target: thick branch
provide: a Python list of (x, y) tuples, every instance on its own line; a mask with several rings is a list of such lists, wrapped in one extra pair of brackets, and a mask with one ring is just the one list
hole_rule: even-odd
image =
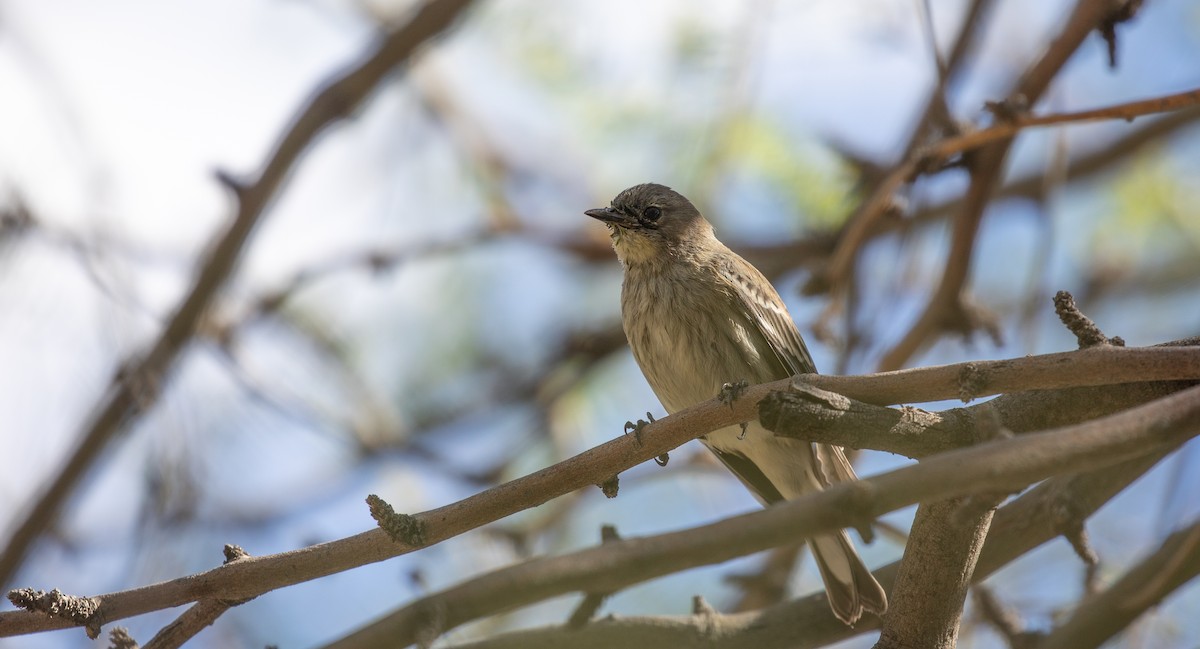
[(844, 483), (770, 508), (680, 532), (621, 541), (559, 557), (539, 559), (493, 572), (405, 607), (330, 646), (339, 649), (403, 645), (434, 637), (469, 620), (570, 592), (609, 592), (687, 568), (717, 563), (765, 549), (795, 542), (840, 528), (851, 527), (907, 505), (961, 496), (1012, 491), (1055, 474), (1082, 472), (1171, 449), (1200, 432), (1200, 389), (1199, 385), (1100, 420), (945, 453), (912, 466), (852, 483)]
[(957, 641), (963, 605), (978, 557), (1000, 498), (978, 495), (962, 498), (954, 498), (919, 504), (910, 535), (889, 596), (890, 605), (885, 626), (875, 649), (898, 649), (906, 647), (953, 648)]
[(244, 186), (223, 175), (218, 177), (235, 192), (239, 208), (227, 230), (217, 239), (200, 268), (193, 285), (151, 348), (128, 361), (83, 426), (79, 441), (67, 463), (32, 506), (11, 537), (0, 558), (0, 586), (9, 582), (38, 536), (57, 517), (58, 512), (104, 448), (157, 400), (179, 353), (193, 335), (200, 320), (233, 269), (263, 211), (296, 162), (321, 131), (353, 111), (389, 73), (408, 60), (412, 53), (430, 38), (447, 28), (471, 0), (434, 0), (420, 9), (407, 24), (388, 35), (371, 56), (353, 69), (330, 82), (310, 100), (281, 139), (255, 183)]
[[(729, 404), (715, 398), (644, 427), (639, 438), (623, 436), (557, 464), (447, 506), (416, 515), (427, 531), (428, 546), (573, 491), (594, 485), (708, 432), (757, 418), (758, 402), (772, 392), (789, 389), (791, 378), (748, 388), (741, 398)], [(1158, 347), (1154, 348), (1101, 348), (1017, 359), (926, 368), (859, 377), (805, 376), (797, 378), (818, 386), (844, 390), (847, 394), (879, 402), (939, 400), (959, 394), (954, 380), (965, 368), (981, 364), (986, 372), (999, 367), (996, 380), (987, 381), (978, 397), (1000, 388), (1034, 389), (1074, 385), (1095, 385), (1113, 381), (1192, 379), (1200, 377), (1196, 349)], [(185, 604), (205, 598), (242, 599), (408, 553), (420, 548), (392, 542), (380, 529), (281, 554), (252, 557), (202, 573), (136, 589), (98, 596), (104, 620), (110, 621)], [(1041, 426), (1059, 425), (1081, 409), (1120, 403), (1123, 395), (1153, 394), (1155, 383), (1126, 385), (1106, 399), (1087, 398), (1057, 390), (1040, 393), (1038, 403), (1050, 403), (1064, 393), (1062, 407), (1048, 408), (1025, 404), (1018, 394), (1003, 418), (1006, 428), (1029, 431), (1031, 422), (1043, 422)], [(0, 612), (0, 636), (70, 627), (72, 622), (20, 612)], [(1023, 384), (1016, 379), (1023, 366), (1031, 379)], [(1047, 422), (1037, 414), (1049, 411), (1060, 419)], [(871, 398), (873, 389), (886, 397)]]
[(971, 399), (1007, 392), (1036, 389), (1041, 390), (1146, 381), (1200, 378), (1200, 345), (1200, 338), (1180, 341), (1181, 345), (1134, 348), (1107, 347), (994, 361), (977, 361), (876, 373), (871, 375), (841, 376), (807, 374), (796, 377), (795, 381), (877, 405), (924, 402), (947, 399)]
[[(656, 649), (681, 646), (711, 649), (816, 649), (876, 629), (879, 623), (878, 618), (865, 618), (851, 629), (830, 615), (825, 595), (820, 592), (760, 611), (730, 615), (630, 617), (607, 617), (579, 630), (559, 626), (519, 631), (460, 645), (454, 649), (556, 649), (567, 645), (575, 649), (607, 649), (614, 646), (629, 649)], [(974, 573), (976, 584), (1019, 557), (1059, 535), (1052, 513), (1069, 508), (1088, 517), (1158, 462), (1165, 454), (1160, 453), (1087, 474), (1052, 478), (998, 510)], [(876, 578), (883, 584), (893, 583), (900, 564), (896, 561), (875, 571)]]
[(934, 412), (908, 407), (897, 409), (863, 403), (835, 393), (823, 391), (797, 380), (789, 390), (774, 392), (759, 403), (759, 419), (767, 429), (781, 436), (832, 444), (847, 448), (885, 451), (913, 458), (920, 458), (974, 443), (974, 419), (970, 409), (960, 408)]

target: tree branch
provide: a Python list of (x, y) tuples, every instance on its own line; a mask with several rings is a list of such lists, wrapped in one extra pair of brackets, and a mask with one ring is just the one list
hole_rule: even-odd
[(922, 152), (926, 160), (940, 160), (1010, 138), (1028, 128), (1119, 119), (1131, 122), (1137, 117), (1195, 107), (1200, 104), (1200, 88), (1178, 93), (1089, 110), (1041, 115), (1017, 115), (1010, 120), (1002, 121), (980, 130), (944, 139)]
[(1081, 472), (1172, 449), (1200, 432), (1200, 386), (1195, 386), (1155, 401), (1099, 420), (945, 453), (919, 464), (855, 482), (842, 484), (761, 510), (683, 531), (620, 541), (563, 556), (537, 559), (488, 574), (410, 604), (326, 648), (335, 649), (400, 646), (437, 636), (469, 620), (571, 592), (610, 592), (688, 568), (716, 563), (857, 524), (911, 504), (969, 495), (1008, 492), (1057, 474)]
[(144, 353), (128, 359), (84, 425), (78, 443), (64, 467), (31, 506), (0, 555), (0, 586), (9, 582), (42, 531), (55, 520), (61, 508), (104, 448), (138, 416), (150, 408), (160, 395), (180, 351), (192, 337), (201, 318), (233, 270), (258, 220), (297, 160), (325, 127), (349, 115), (389, 73), (405, 62), (418, 47), (443, 30), (470, 4), (470, 0), (433, 0), (422, 7), (407, 24), (388, 35), (370, 56), (353, 69), (330, 82), (306, 104), (274, 149), (257, 180), (246, 186), (223, 173), (217, 179), (232, 190), (238, 201), (237, 214), (205, 258), (191, 288), (152, 346)]
[(1126, 627), (1151, 607), (1156, 605), (1177, 589), (1200, 574), (1200, 520), (1168, 537), (1158, 550), (1125, 573), (1112, 587), (1094, 598), (1085, 599), (1069, 620), (1058, 627), (1039, 645), (1037, 649), (1087, 649), (1100, 646)]
[[(757, 418), (759, 402), (772, 392), (789, 389), (792, 379), (749, 387), (742, 397), (728, 404), (716, 398), (657, 421), (645, 427), (639, 436), (625, 435), (562, 462), (452, 504), (413, 516), (425, 527), (426, 547), (570, 492), (594, 485), (708, 432)], [(1117, 348), (1103, 347), (1060, 354), (918, 369), (861, 377), (801, 376), (795, 380), (845, 390), (848, 394), (878, 402), (939, 400), (961, 393), (956, 377), (967, 367), (982, 367), (985, 377), (995, 368), (995, 379), (980, 383), (974, 395), (992, 394), (1000, 389), (1040, 389), (1073, 385), (1098, 385), (1114, 381), (1153, 381), (1200, 378), (1200, 350), (1188, 348)], [(241, 599), (415, 551), (420, 548), (393, 542), (379, 529), (282, 554), (249, 557), (212, 570), (145, 587), (98, 596), (100, 619), (111, 621), (208, 598)], [(1070, 414), (1132, 402), (1128, 399), (1147, 398), (1159, 383), (1149, 382), (1123, 386), (1104, 399), (1084, 398), (1068, 390), (1040, 392), (1036, 404), (1055, 403), (1056, 394), (1065, 393), (1060, 407), (1041, 408), (1016, 394), (992, 400), (1005, 405), (1004, 426), (1019, 431), (1037, 425), (1062, 425)], [(0, 636), (71, 627), (71, 621), (18, 611), (0, 613)], [(1016, 379), (1024, 367), (1031, 379), (1022, 386)], [(1049, 420), (1037, 416), (1045, 410), (1053, 413)], [(885, 397), (871, 396), (875, 388)]]
[[(558, 626), (518, 631), (460, 645), (454, 649), (556, 649), (565, 645), (577, 649), (606, 649), (619, 646), (628, 649), (658, 649), (662, 647), (693, 646), (709, 649), (815, 649), (877, 629), (879, 618), (865, 617), (854, 627), (848, 627), (830, 615), (825, 594), (817, 593), (760, 611), (732, 615), (629, 617), (609, 617), (577, 630)], [(998, 510), (972, 578), (978, 583), (1022, 555), (1059, 536), (1052, 512), (1070, 508), (1088, 517), (1167, 455), (1159, 452), (1112, 467), (1083, 474), (1051, 478)], [(892, 584), (900, 565), (897, 561), (873, 572), (881, 584)], [(1116, 388), (1091, 389), (1094, 397), (1116, 393)]]
[[(969, 333), (980, 324), (979, 314), (967, 308), (963, 301), (963, 293), (969, 273), (977, 233), (984, 211), (997, 187), (1012, 140), (1010, 134), (973, 152), (969, 162), (971, 181), (962, 209), (954, 223), (950, 249), (942, 278), (922, 313), (906, 334), (881, 358), (880, 369), (887, 370), (900, 368), (937, 333), (948, 327)], [(1061, 68), (1084, 40), (1115, 9), (1116, 1), (1079, 0), (1059, 35), (1040, 58), (1025, 72), (1007, 96), (1011, 98), (1021, 98), (1030, 105), (1034, 105)]]
[(975, 565), (997, 506), (1003, 497), (980, 495), (920, 503), (889, 597), (890, 605), (876, 649), (914, 647), (954, 647), (957, 641), (964, 600), (973, 576)]

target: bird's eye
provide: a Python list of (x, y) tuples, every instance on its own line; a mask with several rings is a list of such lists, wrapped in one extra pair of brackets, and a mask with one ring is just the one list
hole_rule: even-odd
[(661, 216), (661, 209), (656, 206), (650, 206), (645, 209), (643, 213), (644, 218), (651, 221), (657, 221)]

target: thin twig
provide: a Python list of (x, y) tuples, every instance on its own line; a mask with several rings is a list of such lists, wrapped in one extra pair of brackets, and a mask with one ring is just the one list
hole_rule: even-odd
[(1180, 110), (1200, 105), (1200, 88), (1188, 91), (1094, 109), (1043, 115), (1019, 115), (1010, 121), (1002, 121), (980, 130), (944, 139), (931, 146), (924, 152), (927, 159), (943, 159), (1010, 138), (1023, 130), (1049, 126), (1076, 124), (1120, 119), (1131, 122), (1138, 117)]

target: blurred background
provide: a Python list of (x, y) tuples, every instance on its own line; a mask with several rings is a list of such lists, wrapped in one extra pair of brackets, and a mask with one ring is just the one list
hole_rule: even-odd
[[(965, 0), (753, 1), (477, 1), (454, 29), (381, 87), (353, 119), (328, 130), (302, 159), (260, 222), (245, 256), (149, 410), (109, 446), (9, 584), (86, 594), (126, 589), (214, 567), (226, 542), (262, 556), (371, 529), (363, 498), (375, 492), (408, 513), (438, 507), (620, 436), (625, 420), (664, 414), (631, 358), (619, 325), (620, 270), (602, 226), (581, 214), (639, 181), (665, 183), (694, 199), (729, 244), (768, 273), (784, 297), (823, 372), (870, 373), (912, 325), (942, 275), (950, 239), (944, 207), (967, 187), (966, 172), (952, 170), (917, 182), (861, 251), (849, 290), (829, 295), (812, 280), (865, 191), (902, 155), (924, 106), (969, 5)], [(414, 4), (387, 0), (218, 0), (191, 2), (0, 1), (0, 534), (7, 537), (66, 456), (120, 363), (152, 341), (196, 274), (198, 260), (235, 205), (214, 172), (252, 178), (300, 105), (322, 81), (355, 62), (388, 26), (403, 23)], [(1017, 139), (1001, 193), (982, 221), (968, 288), (973, 302), (994, 316), (994, 333), (941, 337), (904, 361), (912, 366), (1074, 349), (1075, 340), (1057, 321), (1049, 298), (1070, 289), (1106, 333), (1145, 346), (1200, 333), (1200, 111), (1027, 133)], [(417, 553), (268, 594), (229, 611), (191, 647), (309, 647), (328, 642), (411, 599), (517, 560), (595, 545), (605, 522), (627, 537), (680, 529), (758, 507), (747, 492), (694, 443), (673, 452), (669, 467), (641, 466), (623, 474), (618, 499), (588, 489)], [(1157, 0), (1119, 28), (1118, 66), (1110, 69), (1104, 39), (1089, 36), (1036, 107), (1040, 113), (1092, 108), (1200, 87), (1200, 4), (1186, 0)], [(973, 49), (945, 89), (953, 116), (977, 125), (1061, 27), (1069, 2), (1016, 0), (987, 4)], [(1194, 442), (1124, 493), (1088, 523), (1106, 582), (1200, 512), (1200, 451)], [(1049, 628), (1081, 595), (1083, 565), (1059, 539), (1022, 558), (988, 582), (1034, 628)], [(760, 555), (647, 583), (612, 597), (600, 614), (687, 614), (697, 593), (721, 610), (737, 609), (764, 560)], [(1134, 626), (1118, 646), (1197, 646), (1200, 588), (1193, 584)], [(457, 629), (440, 642), (446, 645), (516, 627), (560, 623), (578, 602), (571, 596)], [(895, 530), (860, 550), (872, 567), (899, 558), (911, 510), (884, 519)], [(0, 647), (97, 647), (76, 630), (0, 640)], [(1006, 646), (968, 607), (962, 646)], [(143, 643), (178, 613), (169, 611), (121, 621)], [(804, 555), (791, 573), (790, 593), (805, 594), (821, 586)], [(901, 458), (866, 452), (856, 462), (861, 476), (901, 466)], [(871, 646), (870, 634), (842, 646)]]

